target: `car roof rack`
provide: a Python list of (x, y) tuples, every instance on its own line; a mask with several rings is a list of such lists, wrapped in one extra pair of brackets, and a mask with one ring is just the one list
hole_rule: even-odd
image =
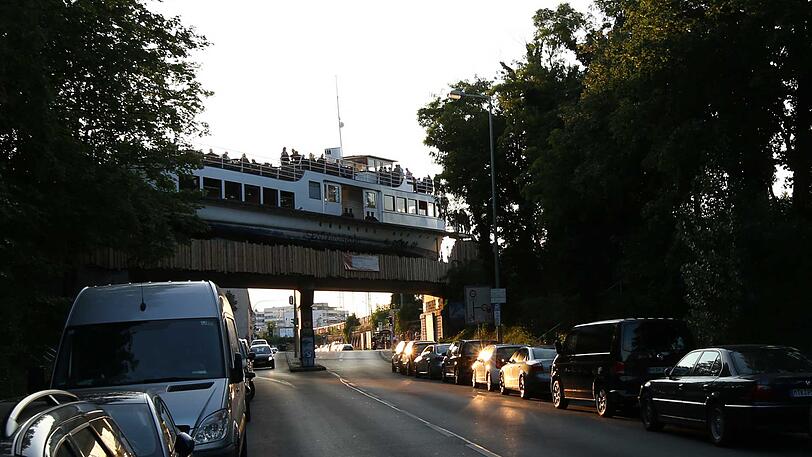
[(74, 401), (80, 400), (76, 395), (66, 391), (54, 389), (49, 389), (33, 393), (25, 397), (16, 404), (9, 414), (3, 426), (4, 437), (11, 437), (20, 425), (17, 420), (23, 411), (33, 403), (38, 400), (45, 399), (49, 400), (54, 406), (62, 404), (57, 399), (57, 397), (67, 397)]

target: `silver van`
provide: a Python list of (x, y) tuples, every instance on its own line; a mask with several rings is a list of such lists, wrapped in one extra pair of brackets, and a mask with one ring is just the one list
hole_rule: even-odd
[(81, 394), (104, 390), (139, 391), (160, 395), (167, 405), (180, 430), (189, 433), (195, 440), (195, 456), (229, 456), (246, 455), (246, 387), (241, 353), (232, 309), (224, 294), (211, 281), (131, 284), (84, 288), (78, 295), (71, 309), (62, 337), (51, 383), (53, 388), (69, 390)]

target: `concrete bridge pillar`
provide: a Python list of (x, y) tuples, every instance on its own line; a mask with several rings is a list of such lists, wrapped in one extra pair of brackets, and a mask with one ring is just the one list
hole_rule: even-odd
[(300, 287), (295, 293), (298, 306), (297, 320), (299, 324), (297, 333), (299, 346), (298, 351), (301, 361), (302, 367), (313, 367), (315, 364), (315, 336), (313, 328), (313, 314), (312, 309), (314, 297), (314, 287)]

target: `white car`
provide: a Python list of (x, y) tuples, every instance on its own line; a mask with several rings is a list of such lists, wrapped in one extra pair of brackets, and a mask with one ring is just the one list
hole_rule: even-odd
[(482, 349), (472, 367), (472, 386), (477, 388), (480, 383), (484, 383), (486, 387), (490, 392), (499, 389), (500, 370), (517, 350), (521, 347), (520, 345), (502, 344), (492, 344)]
[(264, 339), (254, 339), (251, 344), (251, 346), (262, 345), (266, 345), (268, 344), (266, 340)]

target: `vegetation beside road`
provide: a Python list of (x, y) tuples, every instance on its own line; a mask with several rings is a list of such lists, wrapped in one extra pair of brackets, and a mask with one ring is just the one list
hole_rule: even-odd
[(207, 129), (196, 118), (208, 93), (196, 79), (197, 69), (190, 56), (208, 45), (206, 40), (175, 18), (165, 18), (148, 10), (141, 0), (64, 2), (53, 0), (14, 0), (0, 5), (0, 124), (0, 258), (0, 285), (5, 293), (0, 311), (0, 397), (20, 393), (26, 386), (20, 369), (40, 363), (46, 348), (56, 346), (70, 301), (82, 283), (80, 267), (83, 257), (97, 248), (112, 248), (127, 254), (134, 264), (161, 257), (204, 227), (195, 216), (196, 195), (177, 193), (170, 174), (185, 174), (197, 167), (199, 159), (192, 150), (191, 138)]
[[(501, 314), (507, 325), (524, 324), (537, 335), (559, 323), (569, 324), (613, 317), (654, 316), (686, 317), (703, 344), (737, 341), (781, 343), (812, 349), (806, 330), (812, 326), (812, 281), (812, 155), (812, 69), (807, 62), (812, 50), (809, 28), (811, 12), (807, 1), (712, 0), (708, 2), (599, 0), (593, 16), (567, 6), (539, 10), (533, 18), (536, 31), (521, 62), (501, 62), (503, 70), (495, 81), (474, 78), (455, 85), (466, 92), (493, 96), (498, 201), (497, 220), (503, 286), (507, 286), (509, 302)], [(452, 273), (447, 298), (462, 300), (462, 285), (492, 283), (490, 184), (487, 105), (481, 100), (434, 98), (417, 115), (442, 170), (437, 187), (450, 197), (444, 206), (449, 219), (478, 242), (481, 262), (460, 266)], [(790, 187), (775, 184), (785, 176)]]

